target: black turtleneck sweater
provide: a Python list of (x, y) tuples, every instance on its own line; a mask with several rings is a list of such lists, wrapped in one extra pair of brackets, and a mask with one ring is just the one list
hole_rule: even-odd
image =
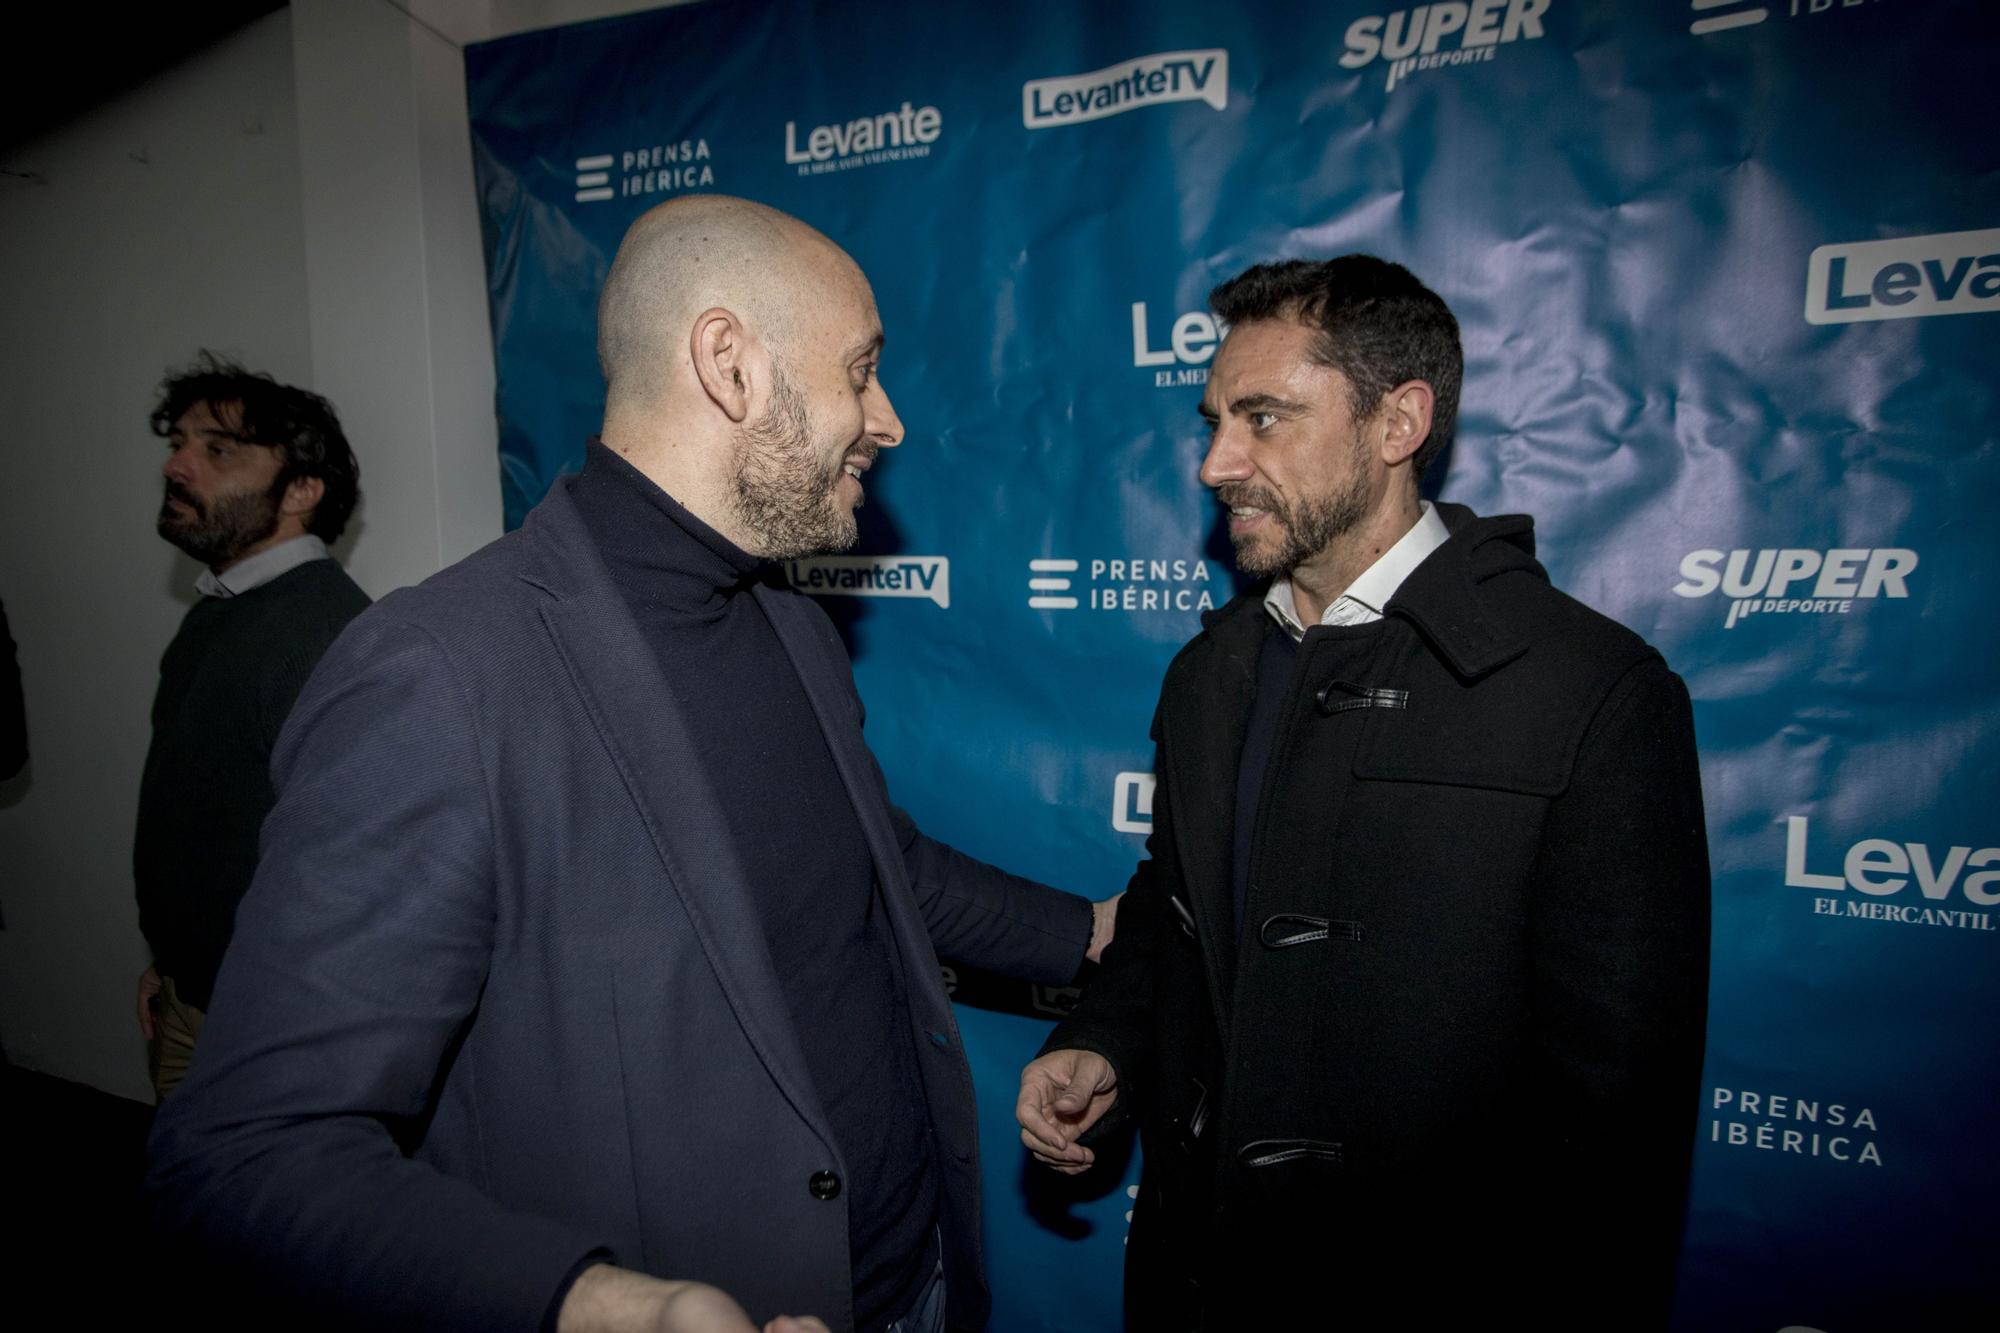
[(768, 567), (707, 526), (614, 452), (593, 441), (571, 493), (642, 636), (650, 645), (704, 760), (703, 774), (720, 798), (809, 1067), (845, 1166), (842, 1199), (847, 1207), (857, 1329), (874, 1331), (907, 1312), (933, 1265), (938, 1186), (903, 984), (869, 850), (803, 684), (751, 589)]

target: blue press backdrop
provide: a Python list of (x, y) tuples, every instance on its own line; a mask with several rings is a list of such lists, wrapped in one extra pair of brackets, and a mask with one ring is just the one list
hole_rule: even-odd
[[(2000, 106), (1991, 90), (1997, 7), (1940, 0), (1479, 0), (1384, 10), (1377, 1), (929, 5), (709, 2), (477, 45), (466, 58), (497, 352), (505, 503), (510, 527), (580, 455), (601, 408), (591, 306), (622, 231), (646, 207), (693, 190), (742, 194), (799, 214), (845, 245), (872, 278), (890, 339), (882, 371), (910, 437), (873, 475), (856, 557), (793, 566), (843, 623), (891, 790), (929, 832), (987, 859), (1103, 898), (1124, 884), (1150, 816), (1148, 722), (1165, 662), (1233, 588), (1225, 541), (1195, 472), (1205, 441), (1195, 411), (1217, 332), (1201, 312), (1210, 286), (1258, 260), (1367, 250), (1406, 263), (1449, 301), (1463, 325), (1468, 367), (1458, 443), (1430, 485), (1482, 512), (1531, 511), (1555, 582), (1657, 643), (1694, 691), (1716, 876), (1713, 1008), (1676, 1328), (1843, 1333), (1984, 1327), (2000, 1305), (1990, 1241), (2000, 1183), (1991, 1023), (2000, 995), (1996, 564), (1981, 514), (1995, 497), (2000, 291)], [(1025, 1169), (1010, 1115), (1018, 1071), (1067, 997), (955, 975), (982, 1107), (996, 1330), (1116, 1330), (1127, 1183), (1075, 1187)]]

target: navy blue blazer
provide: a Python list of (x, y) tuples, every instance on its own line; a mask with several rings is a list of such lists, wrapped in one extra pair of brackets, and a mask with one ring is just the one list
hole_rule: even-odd
[[(846, 1198), (807, 1182), (846, 1169), (813, 1088), (752, 897), (672, 690), (615, 589), (563, 484), (515, 532), (361, 615), (328, 652), (301, 697), (273, 756), (276, 803), (191, 1075), (159, 1112), (147, 1187), (169, 1232), (353, 1326), (494, 1330), (540, 1328), (567, 1276), (592, 1254), (655, 1275), (715, 1282), (761, 1321), (781, 1312), (816, 1314), (838, 1330), (853, 1324)], [(1091, 929), (1088, 902), (995, 870), (926, 838), (894, 807), (862, 734), (862, 711), (842, 642), (822, 611), (802, 594), (760, 586), (757, 595), (806, 687), (872, 853), (901, 960), (939, 1170), (953, 1323), (975, 1328), (985, 1319), (973, 1089), (936, 955), (1054, 984), (1074, 975)]]

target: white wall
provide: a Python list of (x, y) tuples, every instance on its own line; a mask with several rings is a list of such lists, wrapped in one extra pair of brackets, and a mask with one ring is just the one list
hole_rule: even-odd
[(148, 959), (136, 928), (129, 864), (132, 820), (158, 658), (189, 601), (196, 568), (153, 534), (164, 448), (146, 424), (161, 375), (205, 346), (225, 350), (294, 383), (312, 380), (289, 18), (280, 11), (96, 114), (6, 157), (0, 183), (0, 394), (8, 427), (0, 438), (0, 592), (20, 649), (32, 749), (30, 773), (0, 788), (0, 1028), (11, 1060), (138, 1098), (148, 1094), (134, 1012), (134, 981)]
[(0, 392), (9, 427), (0, 438), (0, 593), (20, 647), (33, 754), (28, 774), (0, 787), (0, 1032), (13, 1062), (140, 1099), (149, 1095), (133, 1010), (134, 981), (148, 958), (136, 925), (129, 866), (132, 820), (159, 657), (191, 599), (195, 567), (153, 535), (162, 450), (145, 421), (162, 374), (210, 346), (330, 397), (362, 461), (364, 505), (337, 554), (373, 595), (420, 579), (498, 535), (501, 526), (490, 335), (463, 89), (463, 44), (498, 35), (650, 7), (625, 0), (299, 0), (76, 123), (5, 156), (0, 177)]

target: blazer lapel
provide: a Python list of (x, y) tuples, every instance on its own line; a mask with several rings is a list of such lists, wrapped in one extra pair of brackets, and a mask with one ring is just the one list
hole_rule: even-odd
[(863, 737), (858, 701), (853, 689), (845, 649), (830, 625), (802, 594), (758, 584), (754, 590), (794, 666), (815, 713), (871, 853), (913, 994), (923, 994), (950, 1021), (948, 1002), (944, 998), (935, 955), (912, 894), (900, 843), (890, 816), (881, 772)]
[(781, 1091), (837, 1156), (836, 1146), (801, 1051), (752, 895), (716, 795), (705, 780), (704, 756), (696, 748), (671, 689), (605, 569), (563, 484), (558, 484), (530, 518), (547, 559), (543, 579), (522, 575), (551, 595), (541, 613), (600, 741), (628, 789), (638, 818), (741, 1027)]

